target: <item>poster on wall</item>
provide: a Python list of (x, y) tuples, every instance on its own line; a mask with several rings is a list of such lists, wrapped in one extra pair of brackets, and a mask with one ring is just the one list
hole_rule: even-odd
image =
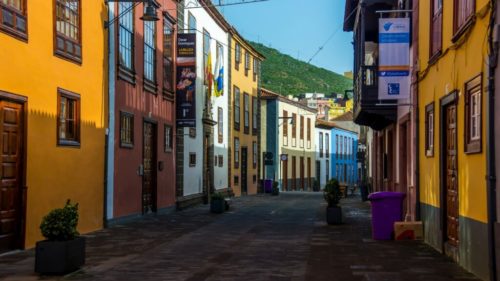
[(177, 66), (176, 89), (176, 120), (178, 127), (196, 127), (196, 34), (178, 34), (177, 47)]
[(396, 99), (405, 99), (409, 98), (410, 86), (410, 44), (410, 23), (409, 18), (381, 18), (379, 21), (379, 69), (378, 73), (379, 79), (379, 100)]

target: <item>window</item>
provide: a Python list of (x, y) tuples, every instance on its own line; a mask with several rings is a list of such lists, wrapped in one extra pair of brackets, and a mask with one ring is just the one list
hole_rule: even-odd
[(307, 118), (307, 134), (308, 148), (310, 148), (311, 134), (311, 119), (309, 118)]
[(326, 182), (328, 182), (330, 177), (329, 172), (329, 160), (326, 160), (325, 168), (326, 168), (325, 176), (326, 178)]
[(194, 35), (197, 31), (197, 22), (195, 17), (189, 12), (188, 15), (188, 33), (194, 33)]
[(240, 110), (240, 91), (238, 87), (234, 86), (234, 129), (239, 131), (240, 127), (240, 115), (241, 117)]
[(283, 113), (283, 131), (284, 145), (287, 146), (288, 144), (288, 112), (284, 110)]
[(82, 53), (81, 48), (81, 11), (80, 0), (55, 0), (55, 36), (54, 53), (57, 55), (77, 62), (81, 62), (81, 57)]
[(235, 153), (234, 162), (234, 166), (236, 169), (239, 168), (239, 159), (240, 147), (240, 143), (238, 138), (235, 138), (234, 141), (234, 147)]
[(326, 158), (329, 158), (329, 135), (327, 132), (325, 135), (325, 153)]
[(168, 125), (165, 124), (165, 128), (164, 143), (164, 151), (167, 152), (171, 152), (173, 147), (173, 131), (172, 126)]
[(80, 95), (58, 88), (58, 104), (57, 137), (58, 145), (71, 146), (80, 146)]
[(253, 135), (257, 135), (258, 127), (258, 105), (257, 101), (258, 101), (256, 97), (252, 97), (252, 133)]
[(250, 68), (250, 56), (249, 52), (245, 52), (245, 76), (248, 76), (248, 72)]
[(425, 109), (426, 109), (425, 124), (425, 152), (427, 157), (432, 157), (434, 154), (434, 103), (430, 103), (432, 104), (427, 105)]
[(296, 116), (297, 117), (295, 113), (292, 113), (292, 138), (296, 138), (296, 126), (297, 120)]
[(482, 79), (482, 75), (479, 75), (465, 84), (465, 133), (466, 140), (465, 143), (465, 153), (481, 153), (482, 117), (482, 96), (481, 91)]
[[(119, 71), (119, 75), (126, 80), (130, 80), (132, 83), (134, 78), (133, 74), (134, 68), (133, 60), (134, 54), (134, 11), (132, 3), (119, 3), (118, 9), (118, 13), (123, 13), (123, 15), (119, 18), (118, 23), (118, 35), (119, 55), (118, 59)], [(130, 73), (123, 73), (124, 69), (125, 70)]]
[(300, 118), (300, 139), (303, 140), (304, 138), (304, 116), (301, 115)]
[(196, 153), (190, 152), (189, 155), (189, 166), (191, 167), (195, 167), (196, 165)]
[(185, 0), (179, 0), (179, 2), (177, 6), (177, 25), (180, 33), (184, 33), (184, 27), (185, 29), (184, 22), (184, 18), (185, 12), (184, 14), (185, 4)]
[(258, 68), (258, 60), (254, 58), (253, 61), (253, 81), (256, 81)]
[(152, 92), (156, 92), (156, 85), (155, 87), (156, 79), (156, 26), (156, 22), (150, 21), (144, 21), (144, 75), (145, 89)]
[(321, 131), (319, 134), (319, 153), (320, 157), (323, 157), (323, 134)]
[(0, 0), (0, 30), (10, 34), (18, 38), (27, 40), (27, 9), (25, 0)]
[(223, 158), (224, 160), (223, 155), (219, 155), (218, 159), (219, 163), (219, 167), (223, 167)]
[(249, 95), (246, 93), (244, 93), (244, 133), (247, 134), (249, 133), (249, 117), (250, 119), (249, 112)]
[(216, 154), (214, 157), (214, 166), (217, 167), (218, 165), (218, 157)]
[(430, 36), (430, 60), (434, 59), (441, 53), (442, 47), (442, 43), (443, 13), (442, 0), (432, 0), (431, 11), (431, 26), (430, 24), (431, 29)]
[(239, 177), (238, 176), (234, 176), (234, 185), (237, 185), (235, 186), (239, 185)]
[(239, 65), (241, 62), (241, 48), (240, 44), (236, 42), (235, 45), (235, 69), (238, 70), (239, 70)]
[(257, 142), (254, 141), (252, 144), (253, 150), (253, 168), (255, 169), (257, 166)]
[(219, 107), (218, 108), (218, 125), (217, 123), (218, 129), (218, 143), (223, 143), (223, 108)]
[[(454, 0), (454, 30), (455, 36), (460, 36), (467, 27), (472, 22), (475, 10), (475, 0)], [(458, 38), (453, 38), (456, 39)]]
[(163, 89), (164, 94), (169, 98), (173, 100), (174, 98), (174, 83), (175, 85), (174, 76), (174, 69), (173, 58), (174, 54), (173, 41), (173, 24), (170, 19), (164, 16), (163, 23)]
[(335, 155), (336, 159), (340, 158), (339, 157), (339, 137), (340, 136), (336, 135), (336, 139), (335, 144), (336, 142)]
[(120, 112), (120, 146), (123, 147), (131, 148), (133, 147), (134, 139), (134, 133), (133, 135), (134, 127), (134, 115), (130, 113), (124, 112)]

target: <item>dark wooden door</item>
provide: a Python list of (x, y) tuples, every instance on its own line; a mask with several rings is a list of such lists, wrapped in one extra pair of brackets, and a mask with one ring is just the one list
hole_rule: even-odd
[(292, 190), (296, 191), (296, 182), (297, 184), (296, 177), (296, 157), (294, 156), (292, 156)]
[(142, 204), (143, 214), (151, 213), (152, 212), (156, 212), (157, 208), (156, 203), (157, 185), (156, 158), (157, 154), (156, 135), (156, 125), (152, 123), (148, 122), (144, 122), (143, 125), (143, 181)]
[(23, 138), (23, 106), (19, 104), (4, 101), (0, 101), (0, 130), (2, 134), (1, 149), (1, 166), (0, 197), (0, 253), (22, 247), (22, 242), (23, 202), (22, 184)]
[(305, 174), (304, 161), (304, 157), (300, 157), (300, 185), (301, 183), (300, 189), (302, 190), (306, 190), (305, 181), (305, 177), (304, 172)]
[[(316, 178), (320, 183), (321, 184), (320, 180), (321, 178), (321, 161), (317, 160), (316, 163)], [(325, 177), (326, 179), (326, 174)]]
[(288, 160), (284, 160), (286, 161), (282, 161), (283, 168), (282, 166), (283, 171), (282, 182), (283, 180), (282, 187), (283, 185), (282, 189), (285, 191), (288, 191)]
[(308, 183), (307, 189), (310, 190), (311, 190), (312, 185), (311, 168), (311, 158), (308, 157), (307, 160), (307, 185)]
[(446, 163), (445, 167), (446, 171), (445, 187), (446, 197), (446, 237), (447, 241), (450, 245), (457, 246), (459, 242), (458, 232), (459, 222), (458, 187), (457, 166), (457, 134), (456, 105), (451, 105), (446, 108), (445, 114), (446, 113), (445, 139), (446, 151)]
[(247, 174), (248, 166), (248, 148), (246, 147), (242, 147), (241, 154), (242, 154), (241, 159), (241, 183), (242, 193), (247, 194), (248, 188)]

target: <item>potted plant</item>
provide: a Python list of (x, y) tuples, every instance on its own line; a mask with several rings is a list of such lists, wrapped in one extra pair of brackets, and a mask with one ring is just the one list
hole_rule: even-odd
[(223, 213), (226, 209), (226, 203), (224, 195), (221, 193), (215, 193), (211, 195), (210, 209), (212, 213)]
[(276, 181), (273, 182), (272, 191), (272, 195), (275, 196), (279, 195), (280, 191), (278, 185), (279, 187), (279, 183)]
[(342, 196), (339, 183), (337, 179), (331, 179), (326, 183), (324, 190), (324, 199), (328, 204), (326, 212), (327, 219), (327, 223), (331, 225), (342, 224), (342, 211), (340, 206), (338, 205)]
[(85, 239), (79, 235), (77, 230), (78, 218), (78, 203), (71, 203), (69, 199), (63, 208), (54, 209), (44, 217), (40, 226), (41, 233), (47, 239), (36, 243), (35, 264), (35, 272), (45, 274), (62, 274), (71, 272), (76, 270), (85, 264)]

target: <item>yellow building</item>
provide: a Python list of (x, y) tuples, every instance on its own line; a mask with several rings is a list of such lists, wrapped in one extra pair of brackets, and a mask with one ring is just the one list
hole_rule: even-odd
[(419, 128), (420, 133), (419, 144), (419, 170), (421, 214), (424, 225), (426, 241), (436, 248), (452, 257), (464, 267), (485, 280), (488, 280), (488, 249), (486, 169), (486, 142), (485, 117), (483, 110), (487, 94), (487, 87), (488, 27), (491, 13), (490, 2), (486, 0), (466, 1), (450, 1), (433, 0), (419, 2), (418, 38), (419, 62), (420, 67), (418, 88)]
[(67, 199), (79, 203), (79, 232), (84, 233), (99, 229), (103, 226), (104, 150), (106, 109), (107, 68), (105, 56), (107, 43), (107, 35), (103, 26), (106, 13), (105, 1), (58, 0), (42, 1), (9, 0), (0, 2), (0, 96), (0, 129), (4, 139), (0, 143), (3, 152), (1, 169), (0, 218), (0, 252), (16, 249), (33, 247), (36, 241), (43, 239), (39, 227), (44, 215), (53, 209), (63, 207)]
[(329, 104), (329, 116), (330, 120), (338, 117), (348, 112), (353, 110), (353, 100), (352, 98), (347, 100), (343, 104), (336, 102), (332, 99), (330, 99)]
[(230, 184), (236, 196), (244, 194), (257, 194), (258, 174), (260, 164), (259, 141), (258, 137), (260, 129), (259, 103), (260, 81), (260, 65), (265, 58), (259, 53), (248, 43), (244, 39), (233, 27), (230, 31), (231, 60), (230, 79), (229, 118), (230, 122), (229, 137), (230, 141), (229, 166), (229, 174)]

